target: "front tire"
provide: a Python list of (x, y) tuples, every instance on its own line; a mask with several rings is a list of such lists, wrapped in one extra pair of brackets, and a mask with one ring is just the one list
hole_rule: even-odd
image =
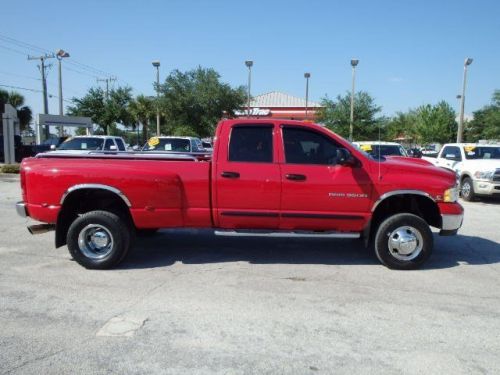
[(73, 258), (82, 266), (89, 269), (109, 269), (119, 264), (126, 256), (130, 247), (131, 241), (130, 229), (124, 220), (117, 214), (105, 211), (91, 211), (76, 218), (70, 226), (67, 235), (67, 243), (69, 251)]
[(474, 186), (472, 180), (468, 177), (467, 177), (462, 181), (461, 188), (461, 195), (464, 200), (469, 201), (474, 201), (476, 197), (475, 191), (474, 190)]
[(418, 268), (428, 259), (432, 252), (433, 248), (433, 236), (429, 226), (422, 218), (413, 214), (403, 213), (391, 216), (382, 222), (377, 230), (375, 238), (375, 252), (377, 257), (381, 263), (392, 269), (409, 270)]

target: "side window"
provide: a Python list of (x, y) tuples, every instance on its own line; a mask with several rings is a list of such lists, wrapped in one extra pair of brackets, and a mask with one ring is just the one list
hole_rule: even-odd
[(442, 155), (445, 159), (450, 160), (460, 161), (462, 159), (461, 156), (459, 147), (453, 146), (446, 146), (443, 151)]
[(126, 151), (126, 149), (123, 141), (121, 140), (123, 139), (116, 138), (115, 141), (117, 145), (119, 151)]
[(114, 144), (113, 140), (111, 139), (106, 139), (105, 146), (104, 145), (104, 150), (108, 150), (107, 151), (111, 150), (111, 146), (115, 145)]
[(335, 142), (322, 134), (306, 129), (291, 127), (283, 127), (283, 134), (286, 163), (293, 164), (307, 164), (336, 165), (337, 149), (341, 147)]
[(252, 162), (273, 163), (273, 126), (237, 126), (232, 128), (230, 137), (229, 152), (229, 161), (244, 162)]

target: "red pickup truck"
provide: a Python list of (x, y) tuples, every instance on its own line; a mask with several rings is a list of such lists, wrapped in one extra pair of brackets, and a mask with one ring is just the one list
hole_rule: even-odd
[(441, 235), (455, 235), (462, 223), (463, 209), (457, 201), (458, 193), (455, 174), (422, 160), (399, 157), (383, 157), (376, 159), (353, 146), (347, 141), (322, 126), (303, 122), (282, 120), (247, 119), (221, 121), (217, 127), (212, 160), (201, 161), (189, 156), (146, 153), (98, 153), (86, 155), (44, 154), (24, 160), (21, 167), (21, 181), (23, 201), (17, 204), (18, 213), (44, 223), (28, 227), (34, 233), (55, 229), (55, 247), (67, 245), (72, 257), (85, 268), (106, 269), (117, 265), (127, 254), (136, 233), (176, 227), (214, 228), (216, 235), (333, 238), (363, 238), (366, 245), (372, 243), (378, 259), (388, 267), (398, 269), (416, 269), (429, 257), (433, 248), (433, 235), (429, 227), (439, 228)]

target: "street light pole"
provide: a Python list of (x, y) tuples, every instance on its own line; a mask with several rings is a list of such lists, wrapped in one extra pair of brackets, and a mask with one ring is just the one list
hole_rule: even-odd
[[(63, 105), (63, 100), (62, 79), (62, 59), (70, 57), (69, 53), (61, 49), (56, 52), (56, 56), (58, 61), (58, 67), (59, 99), (59, 115), (63, 115), (64, 114)], [(63, 126), (58, 126), (59, 132), (59, 136), (62, 137), (63, 135)]]
[(160, 82), (159, 73), (160, 61), (156, 60), (158, 61), (153, 61), (152, 64), (157, 69), (156, 84), (157, 104), (156, 102), (157, 112), (157, 136), (160, 136), (160, 117), (159, 98), (159, 86)]
[(305, 110), (305, 118), (307, 121), (308, 117), (308, 101), (309, 83), (310, 73), (306, 73), (308, 72), (304, 73), (304, 77), (306, 78), (306, 94), (305, 99), (306, 97)]
[(248, 81), (247, 100), (247, 117), (250, 117), (250, 110), (251, 90), (251, 69), (253, 65), (253, 61), (249, 60), (248, 60), (244, 62), (246, 63), (245, 64), (248, 68)]
[(463, 84), (462, 91), (460, 109), (460, 114), (457, 135), (457, 143), (461, 143), (463, 140), (464, 120), (464, 116), (465, 94), (466, 87), (467, 71), (467, 67), (473, 62), (473, 58), (466, 58), (464, 62)]
[(359, 61), (358, 59), (351, 59), (352, 73), (352, 86), (351, 95), (350, 116), (350, 124), (349, 137), (349, 141), (353, 142), (353, 130), (354, 110), (354, 104), (355, 84), (355, 67), (358, 65)]

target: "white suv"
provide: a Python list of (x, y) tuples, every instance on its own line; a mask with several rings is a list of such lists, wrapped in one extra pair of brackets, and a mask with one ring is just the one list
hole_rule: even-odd
[(474, 200), (476, 196), (495, 196), (500, 197), (500, 145), (486, 144), (476, 144), (455, 143), (451, 144), (445, 144), (440, 151), (434, 162), (435, 165), (454, 170), (460, 179), (462, 198), (468, 201)]

